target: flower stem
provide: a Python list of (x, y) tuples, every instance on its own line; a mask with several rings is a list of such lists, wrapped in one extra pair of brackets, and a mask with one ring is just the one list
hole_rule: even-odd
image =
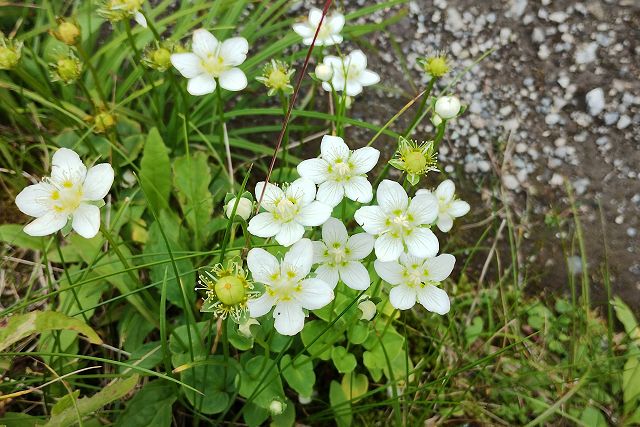
[(216, 88), (217, 100), (217, 107), (219, 115), (220, 137), (221, 142), (224, 144), (227, 161), (229, 180), (230, 190), (233, 191), (234, 184), (233, 167), (231, 157), (230, 147), (226, 127), (224, 115), (224, 103), (222, 97), (222, 90), (218, 81)]
[(434, 140), (434, 151), (437, 151), (438, 148), (440, 143), (443, 138), (447, 120), (443, 120), (441, 124), (438, 127), (436, 136)]
[(436, 79), (435, 77), (432, 77), (428, 84), (427, 88), (424, 94), (423, 94), (421, 102), (411, 123), (405, 131), (403, 135), (406, 137), (413, 131), (418, 124), (422, 117), (427, 101), (434, 86)]

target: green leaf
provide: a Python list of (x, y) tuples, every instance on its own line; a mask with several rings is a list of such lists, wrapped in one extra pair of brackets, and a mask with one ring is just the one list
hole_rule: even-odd
[(176, 401), (177, 397), (175, 384), (162, 380), (156, 380), (148, 383), (139, 391), (135, 395), (127, 404), (125, 409), (118, 418), (115, 427), (141, 427), (152, 426), (157, 427), (170, 426), (172, 421), (172, 405)]
[(24, 225), (10, 224), (0, 225), (0, 241), (9, 244), (9, 245), (27, 249), (40, 250), (43, 248), (42, 243), (44, 238), (40, 237), (33, 237), (26, 234), (23, 230)]
[(594, 407), (590, 406), (584, 409), (581, 415), (580, 419), (586, 426), (593, 427), (607, 427), (608, 425), (606, 419), (600, 410)]
[(294, 426), (296, 413), (295, 412), (295, 406), (292, 401), (286, 398), (285, 403), (286, 407), (283, 413), (278, 415), (271, 416), (273, 420), (269, 427), (290, 427)]
[(334, 347), (331, 353), (331, 357), (336, 368), (340, 373), (347, 373), (351, 372), (356, 368), (357, 362), (355, 356), (347, 351), (345, 347), (339, 346), (338, 347)]
[(351, 344), (357, 345), (361, 344), (365, 342), (368, 336), (369, 332), (369, 323), (362, 322), (358, 321), (358, 322), (352, 324), (347, 331), (347, 335), (348, 339)]
[(301, 337), (304, 344), (308, 346), (318, 337), (319, 337), (307, 350), (312, 357), (317, 357), (323, 360), (329, 360), (331, 356), (331, 349), (334, 343), (340, 342), (343, 339), (342, 334), (336, 333), (335, 329), (331, 328), (323, 333), (329, 323), (321, 320), (314, 320), (306, 323), (304, 328), (301, 333)]
[(243, 370), (240, 376), (240, 387), (239, 392), (241, 396), (248, 398), (255, 392), (261, 381), (264, 375), (268, 375), (267, 379), (260, 386), (261, 391), (253, 397), (253, 403), (267, 410), (274, 398), (284, 398), (284, 394), (280, 377), (278, 374), (278, 368), (273, 360), (263, 356), (255, 356), (246, 362), (243, 366)]
[(333, 380), (330, 385), (330, 401), (333, 412), (334, 411), (336, 422), (339, 427), (346, 427), (351, 425), (352, 421), (352, 417), (351, 404), (345, 394), (341, 386), (337, 381)]
[(266, 409), (252, 403), (248, 403), (245, 407), (243, 414), (243, 418), (246, 424), (250, 427), (257, 427), (262, 425), (269, 417), (269, 411)]
[(75, 390), (70, 394), (66, 394), (55, 403), (51, 409), (51, 415), (55, 416), (61, 413), (65, 410), (69, 408), (74, 408), (74, 403), (78, 398), (81, 390)]
[(474, 317), (472, 322), (465, 330), (465, 338), (468, 346), (475, 341), (483, 331), (484, 323), (482, 318), (478, 316)]
[(635, 405), (634, 404), (640, 397), (640, 358), (633, 356), (631, 356), (624, 365), (623, 376), (623, 391), (625, 411), (628, 414)]
[(101, 344), (102, 340), (93, 329), (80, 319), (70, 317), (62, 313), (49, 311), (36, 311), (29, 313), (10, 317), (6, 326), (0, 329), (0, 351), (4, 350), (12, 344), (32, 334), (53, 330), (73, 330), (81, 333), (87, 337), (89, 341), (95, 344)]
[(174, 180), (183, 214), (186, 219), (187, 223), (194, 234), (196, 244), (203, 244), (206, 240), (208, 236), (205, 234), (210, 217), (213, 210), (213, 202), (212, 197), (209, 191), (209, 185), (212, 179), (206, 155), (203, 153), (197, 153), (191, 156), (183, 156), (174, 160)]
[(136, 374), (124, 379), (117, 379), (92, 396), (83, 398), (77, 400), (76, 405), (72, 405), (58, 414), (52, 416), (46, 426), (50, 427), (72, 425), (77, 421), (78, 411), (82, 417), (92, 413), (108, 404), (116, 400), (121, 398), (131, 391), (137, 384), (139, 376)]
[(155, 211), (158, 212), (168, 206), (169, 195), (171, 190), (171, 165), (167, 149), (157, 129), (152, 127), (148, 135), (143, 154), (140, 171), (141, 185), (148, 201)]
[(0, 426), (23, 427), (33, 427), (37, 425), (42, 420), (36, 417), (21, 413), (6, 412), (0, 420)]
[(357, 401), (359, 397), (367, 393), (369, 384), (367, 376), (363, 374), (357, 374), (353, 372), (344, 376), (341, 382), (341, 386), (344, 393), (348, 400)]
[(634, 315), (632, 310), (619, 297), (615, 297), (612, 303), (618, 319), (623, 325), (626, 333), (633, 340), (640, 346), (640, 329), (638, 326), (637, 320)]
[(283, 376), (288, 384), (299, 394), (306, 397), (311, 397), (316, 378), (313, 368), (313, 364), (310, 358), (305, 355), (300, 355), (294, 364), (290, 365), (291, 359), (291, 355), (287, 354), (281, 359), (280, 365)]
[(193, 391), (183, 387), (183, 391), (192, 406), (196, 409), (205, 414), (214, 414), (219, 413), (225, 410), (229, 404), (230, 397), (228, 392), (233, 391), (233, 383), (236, 376), (235, 371), (226, 367), (221, 356), (213, 356), (206, 359), (217, 363), (197, 365), (185, 371), (181, 372), (181, 381), (201, 391), (205, 395), (203, 396)]

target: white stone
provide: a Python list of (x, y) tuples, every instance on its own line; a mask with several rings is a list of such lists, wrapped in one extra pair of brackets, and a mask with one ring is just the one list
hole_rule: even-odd
[(602, 88), (596, 88), (589, 91), (586, 95), (586, 101), (588, 106), (589, 112), (592, 116), (597, 116), (605, 108), (605, 103), (604, 92)]
[(578, 64), (587, 64), (592, 62), (597, 59), (597, 50), (598, 46), (596, 42), (591, 42), (593, 43), (583, 44), (577, 49), (575, 53), (575, 62)]
[(622, 116), (621, 116), (617, 123), (616, 127), (621, 130), (627, 128), (631, 123), (631, 119), (628, 115), (624, 115)]

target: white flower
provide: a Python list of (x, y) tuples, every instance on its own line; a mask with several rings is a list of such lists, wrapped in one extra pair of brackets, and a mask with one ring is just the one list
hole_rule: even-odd
[(324, 135), (321, 144), (321, 154), (319, 158), (305, 160), (298, 165), (297, 170), (301, 177), (307, 178), (319, 185), (317, 199), (333, 207), (337, 206), (345, 196), (351, 200), (363, 203), (369, 203), (373, 196), (372, 187), (365, 176), (376, 164), (379, 158), (380, 152), (372, 147), (365, 147), (351, 151), (342, 138), (335, 136)]
[(329, 55), (324, 58), (323, 63), (329, 66), (333, 69), (333, 76), (331, 80), (331, 84), (328, 82), (323, 82), (322, 87), (327, 91), (335, 90), (340, 91), (344, 90), (348, 96), (356, 96), (362, 92), (363, 86), (367, 86), (375, 84), (380, 81), (380, 76), (376, 73), (367, 69), (367, 59), (364, 53), (360, 50), (355, 50), (343, 59), (339, 57)]
[(333, 70), (330, 66), (323, 63), (321, 63), (316, 66), (315, 71), (315, 76), (320, 80), (324, 82), (328, 82), (333, 76)]
[(435, 113), (442, 119), (446, 120), (454, 118), (459, 114), (461, 108), (461, 104), (458, 98), (453, 96), (444, 96), (437, 99), (435, 106)]
[(375, 243), (375, 254), (380, 261), (394, 261), (405, 251), (405, 247), (409, 254), (424, 258), (435, 256), (440, 248), (436, 237), (429, 227), (437, 218), (438, 210), (438, 201), (433, 195), (429, 194), (416, 195), (413, 199), (409, 199), (405, 190), (396, 182), (384, 179), (380, 184), (377, 191), (377, 199), (378, 205), (361, 207), (355, 213), (355, 219), (367, 233), (377, 236)]
[(331, 214), (332, 208), (324, 203), (315, 200), (316, 188), (312, 180), (299, 178), (288, 186), (282, 189), (270, 183), (265, 188), (265, 182), (258, 182), (255, 190), (256, 200), (260, 200), (264, 188), (264, 194), (261, 205), (266, 211), (255, 216), (249, 222), (248, 231), (256, 236), (265, 238), (275, 236), (275, 241), (284, 246), (289, 246), (301, 239), (304, 233), (304, 226), (318, 226), (324, 223)]
[(375, 315), (377, 310), (375, 303), (367, 298), (358, 303), (358, 307), (362, 313), (360, 320), (370, 321)]
[[(437, 227), (443, 232), (447, 232), (452, 229), (453, 219), (463, 216), (469, 212), (470, 206), (467, 202), (455, 199), (455, 186), (452, 180), (445, 180), (435, 189), (435, 196), (438, 201), (438, 207)], [(416, 195), (432, 194), (429, 190), (421, 189), (416, 192)]]
[(340, 279), (349, 287), (358, 290), (368, 289), (371, 281), (368, 271), (360, 261), (370, 254), (373, 249), (374, 241), (373, 237), (366, 233), (360, 233), (349, 237), (345, 225), (339, 220), (335, 218), (330, 218), (322, 225), (322, 241), (313, 241), (314, 259), (314, 264), (321, 264), (315, 271), (317, 277), (327, 283), (334, 289)]
[(106, 0), (102, 7), (97, 11), (100, 15), (114, 22), (131, 17), (140, 25), (145, 28), (147, 28), (147, 22), (144, 15), (141, 11), (144, 0)]
[(265, 284), (265, 293), (257, 299), (248, 300), (248, 304), (251, 317), (259, 317), (267, 314), (275, 304), (273, 313), (275, 329), (282, 335), (295, 335), (303, 329), (305, 316), (303, 309), (314, 310), (322, 308), (335, 298), (331, 287), (319, 278), (307, 278), (313, 262), (313, 245), (309, 239), (302, 239), (290, 248), (281, 263), (271, 254), (260, 248), (254, 248), (249, 251), (247, 258), (247, 264), (255, 282), (259, 282)]
[(45, 179), (40, 183), (28, 186), (20, 192), (16, 198), (16, 204), (23, 213), (37, 218), (24, 228), (25, 233), (34, 236), (45, 236), (56, 232), (64, 227), (72, 217), (72, 228), (83, 237), (92, 239), (97, 233), (100, 226), (100, 211), (95, 202), (101, 202), (111, 188), (114, 178), (114, 171), (110, 164), (102, 163), (91, 167), (88, 171), (75, 151), (65, 148), (61, 148), (53, 154), (51, 177)]
[[(249, 199), (242, 197), (238, 200), (238, 204), (236, 209), (235, 214), (239, 216), (246, 221), (251, 215), (253, 204)], [(236, 202), (236, 198), (234, 197), (230, 199), (225, 208), (225, 215), (230, 218), (234, 208)]]
[(249, 46), (247, 40), (242, 37), (236, 37), (220, 42), (209, 32), (203, 29), (199, 29), (193, 32), (192, 53), (173, 53), (170, 58), (173, 65), (182, 75), (188, 79), (187, 91), (192, 95), (197, 96), (212, 93), (218, 84), (223, 88), (230, 91), (239, 91), (247, 87), (247, 78), (243, 71), (236, 67), (245, 61)]
[(455, 256), (448, 254), (442, 254), (433, 258), (419, 258), (404, 253), (398, 261), (384, 262), (377, 259), (374, 263), (374, 267), (379, 276), (394, 287), (390, 291), (389, 299), (393, 307), (402, 310), (409, 309), (415, 305), (416, 300), (429, 311), (443, 315), (449, 312), (450, 308), (449, 297), (445, 291), (437, 287), (439, 283), (445, 280), (452, 272), (455, 262)]
[[(345, 23), (345, 16), (337, 12), (329, 16), (325, 16), (317, 36), (315, 46), (328, 46), (341, 43), (344, 40), (340, 33)], [(311, 45), (317, 29), (322, 17), (322, 11), (317, 8), (312, 8), (309, 13), (308, 21), (293, 24), (293, 29), (298, 35), (302, 37), (304, 45)]]

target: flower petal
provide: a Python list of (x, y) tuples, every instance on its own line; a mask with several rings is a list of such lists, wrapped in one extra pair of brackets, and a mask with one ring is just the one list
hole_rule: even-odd
[(329, 164), (326, 160), (318, 158), (314, 158), (312, 159), (308, 159), (303, 161), (297, 166), (297, 170), (300, 176), (312, 180), (316, 184), (320, 184), (327, 180), (329, 176), (328, 172)]
[(265, 250), (261, 248), (252, 248), (247, 255), (247, 266), (253, 277), (254, 281), (265, 284), (272, 284), (273, 276), (280, 273), (280, 265), (276, 257)]
[(323, 224), (330, 216), (333, 208), (326, 204), (319, 201), (313, 201), (308, 205), (303, 207), (298, 215), (296, 219), (299, 223), (305, 226), (318, 226)]
[(439, 247), (439, 243), (437, 237), (429, 228), (418, 227), (413, 229), (411, 233), (404, 238), (408, 253), (414, 256), (421, 258), (433, 257), (438, 253)]
[(389, 295), (389, 299), (392, 306), (397, 309), (402, 310), (410, 309), (415, 305), (416, 301), (416, 290), (407, 286), (403, 284), (392, 287)]
[(274, 326), (279, 334), (291, 336), (297, 334), (303, 329), (305, 316), (301, 306), (296, 302), (290, 301), (286, 302), (282, 301), (277, 303), (272, 315), (275, 319)]
[(311, 8), (309, 14), (308, 21), (309, 23), (314, 29), (317, 28), (320, 23), (322, 19), (322, 10), (317, 8)]
[(274, 207), (275, 201), (284, 198), (284, 193), (281, 188), (271, 183), (267, 183), (265, 190), (265, 182), (261, 181), (256, 184), (255, 191), (256, 201), (261, 201), (261, 206), (263, 206), (266, 210), (271, 211)]
[(180, 73), (183, 77), (188, 78), (193, 78), (203, 73), (203, 70), (201, 64), (201, 58), (193, 53), (175, 53), (170, 56), (170, 60), (172, 64)]
[(87, 173), (83, 185), (83, 200), (102, 200), (108, 193), (114, 181), (114, 171), (111, 165), (107, 163), (101, 163), (90, 168)]
[(374, 268), (379, 277), (383, 280), (390, 284), (395, 285), (400, 284), (403, 279), (403, 275), (404, 267), (397, 261), (383, 262), (379, 260), (375, 260), (374, 264)]
[(446, 232), (450, 231), (453, 225), (453, 218), (447, 213), (443, 213), (438, 216), (436, 225), (440, 231), (447, 233)]
[(287, 247), (299, 241), (303, 237), (304, 233), (304, 227), (300, 224), (296, 222), (292, 221), (290, 222), (281, 224), (280, 230), (275, 236), (276, 241), (283, 246)]
[(335, 181), (325, 181), (319, 185), (317, 196), (317, 200), (318, 200), (332, 207), (337, 206), (341, 202), (344, 197), (345, 190), (343, 184), (339, 183)]
[(309, 38), (313, 38), (314, 34), (314, 30), (305, 22), (306, 23), (294, 23), (292, 26), (293, 30), (300, 36), (305, 39)]
[(138, 11), (139, 12), (135, 12), (134, 16), (134, 20), (140, 25), (145, 28), (147, 28), (147, 21), (145, 17), (142, 13)]
[(294, 267), (298, 277), (303, 278), (307, 276), (310, 273), (313, 262), (313, 247), (312, 242), (306, 238), (298, 241), (289, 249), (285, 255), (283, 262), (290, 266)]
[(435, 192), (438, 199), (445, 202), (449, 202), (453, 199), (455, 191), (455, 186), (452, 180), (446, 180), (439, 184)]
[(285, 191), (286, 196), (293, 198), (299, 201), (301, 206), (305, 206), (312, 202), (316, 197), (316, 187), (313, 181), (309, 179), (303, 177), (296, 180), (287, 187)]
[(344, 189), (346, 197), (354, 201), (362, 203), (368, 203), (372, 200), (373, 196), (372, 186), (365, 176), (355, 176), (350, 179), (344, 183)]
[(322, 225), (322, 238), (325, 244), (330, 247), (337, 243), (341, 246), (345, 245), (349, 237), (345, 226), (341, 220), (331, 217)]
[(210, 54), (215, 54), (219, 43), (217, 39), (208, 31), (204, 29), (199, 29), (194, 31), (192, 41), (192, 48), (193, 52), (201, 58), (204, 59)]
[(72, 227), (78, 234), (85, 238), (89, 239), (96, 236), (100, 227), (100, 211), (97, 206), (83, 203), (75, 210), (73, 214)]
[(427, 279), (436, 282), (442, 282), (450, 275), (453, 270), (455, 262), (455, 257), (450, 254), (442, 254), (433, 258), (429, 258), (424, 261), (423, 267), (427, 272)]
[(380, 155), (380, 151), (372, 147), (364, 147), (353, 151), (349, 159), (349, 160), (354, 166), (353, 172), (358, 175), (367, 173), (373, 169), (377, 163)]
[(275, 304), (275, 300), (267, 291), (264, 294), (257, 298), (248, 300), (247, 305), (249, 309), (249, 313), (252, 318), (260, 317), (268, 313), (271, 309), (271, 307)]
[(357, 81), (348, 80), (344, 86), (340, 85), (334, 83), (336, 90), (341, 89), (345, 91), (348, 96), (354, 97), (358, 95), (362, 92), (363, 88), (363, 86)]
[(222, 73), (219, 77), (219, 83), (221, 87), (227, 90), (232, 91), (238, 91), (242, 90), (247, 87), (248, 82), (246, 76), (243, 71), (238, 68), (232, 68)]
[(401, 238), (392, 237), (391, 233), (385, 233), (376, 239), (374, 246), (375, 248), (375, 253), (377, 257), (380, 261), (393, 261), (398, 259), (402, 253), (404, 249), (403, 244)]
[(460, 217), (465, 215), (469, 212), (470, 208), (470, 206), (467, 202), (460, 200), (455, 200), (451, 205), (451, 206), (448, 211), (449, 214), (454, 217)]
[(54, 212), (49, 212), (44, 215), (39, 217), (24, 227), (24, 232), (31, 236), (43, 236), (52, 234), (63, 228), (66, 224), (68, 220), (67, 216), (63, 214), (58, 214)]
[(52, 185), (47, 183), (42, 182), (34, 185), (30, 185), (25, 188), (16, 196), (15, 203), (20, 211), (27, 215), (35, 217), (40, 217), (48, 213), (52, 207), (52, 201), (51, 197), (56, 188)]
[(337, 267), (332, 267), (326, 264), (322, 264), (315, 270), (316, 278), (321, 280), (327, 284), (333, 289), (335, 288), (339, 280), (339, 273)]
[(343, 29), (345, 22), (345, 18), (343, 14), (339, 13), (334, 13), (329, 17), (327, 22), (331, 29), (332, 33), (338, 33)]
[(426, 224), (431, 224), (436, 221), (437, 216), (438, 218), (439, 204), (437, 198), (430, 194), (423, 194), (419, 195), (416, 195), (411, 201), (407, 212), (413, 217), (413, 224), (419, 225)]
[(348, 59), (349, 63), (352, 67), (356, 67), (361, 70), (366, 69), (367, 65), (367, 59), (365, 54), (360, 50), (355, 50), (348, 55)]
[(378, 203), (384, 212), (392, 212), (395, 210), (405, 211), (408, 205), (408, 197), (406, 192), (400, 184), (394, 181), (384, 179), (379, 185), (377, 191), (377, 199)]
[(87, 170), (85, 166), (76, 152), (70, 149), (64, 148), (59, 148), (54, 154), (52, 158), (52, 169), (51, 176), (52, 180), (60, 184), (67, 182), (70, 182), (75, 185), (81, 183), (85, 178)]
[(380, 77), (377, 73), (370, 70), (363, 70), (360, 75), (358, 79), (359, 83), (363, 86), (368, 86), (376, 84), (380, 81)]
[(447, 314), (450, 310), (450, 301), (446, 291), (432, 285), (427, 285), (423, 288), (419, 288), (416, 290), (419, 303), (425, 307), (429, 311), (442, 315)]
[(383, 232), (386, 228), (386, 216), (382, 209), (378, 206), (364, 206), (355, 211), (354, 217), (356, 221), (367, 233), (375, 235)]
[(196, 96), (207, 95), (205, 94), (213, 93), (216, 87), (216, 82), (214, 78), (206, 74), (201, 74), (189, 79), (187, 85), (187, 90), (191, 95)]
[(368, 272), (362, 263), (355, 261), (351, 261), (343, 265), (339, 266), (340, 279), (349, 287), (356, 290), (363, 290), (368, 288), (371, 284), (371, 280)]
[(295, 299), (305, 308), (311, 310), (319, 309), (330, 303), (334, 297), (333, 291), (329, 284), (318, 278), (309, 278), (302, 281), (300, 284), (302, 288), (300, 292), (295, 294)]
[(373, 249), (375, 239), (371, 234), (365, 233), (360, 233), (350, 236), (346, 244), (346, 249), (348, 250), (348, 254), (349, 260), (360, 260), (366, 257), (370, 254)]
[(237, 66), (243, 63), (246, 59), (249, 47), (248, 42), (244, 37), (234, 37), (223, 41), (220, 47), (220, 56), (223, 58), (225, 65)]
[(348, 159), (350, 152), (349, 148), (341, 137), (333, 136), (329, 135), (325, 135), (322, 139), (321, 144), (321, 157), (331, 164), (335, 163), (339, 159), (346, 162)]
[(327, 248), (324, 242), (320, 241), (312, 241), (313, 247), (313, 264), (320, 264), (325, 262), (327, 258), (325, 255)]
[(274, 236), (280, 232), (282, 226), (280, 222), (276, 221), (272, 213), (268, 212), (264, 212), (256, 215), (250, 221), (247, 229), (252, 235), (265, 238)]

